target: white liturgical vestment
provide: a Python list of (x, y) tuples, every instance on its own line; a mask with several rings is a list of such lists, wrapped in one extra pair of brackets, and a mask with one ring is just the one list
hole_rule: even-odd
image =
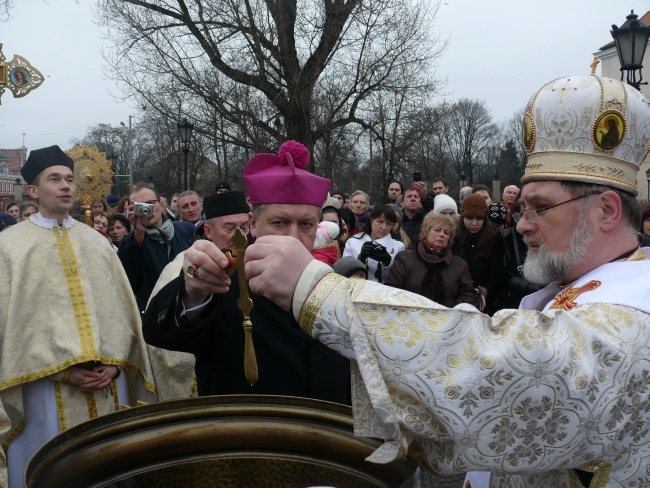
[(571, 470), (575, 467), (594, 474), (591, 486), (622, 487), (650, 485), (650, 272), (649, 249), (643, 249), (624, 261), (604, 264), (561, 291), (555, 284), (525, 299), (522, 305), (536, 310), (502, 310), (491, 318), (464, 304), (451, 310), (414, 294), (357, 279), (347, 279), (329, 272), (329, 267), (312, 261), (303, 274), (294, 295), (293, 310), (303, 329), (343, 355), (357, 361), (352, 374), (355, 434), (387, 440), (368, 460), (386, 463), (409, 452), (431, 471), (439, 475), (460, 474), (469, 471), (491, 471), (490, 485), (508, 487), (561, 487), (580, 486)]
[[(139, 313), (125, 273), (116, 254), (97, 231), (68, 217), (61, 224), (38, 213), (0, 234), (0, 275), (5, 283), (0, 288), (0, 457), (0, 487), (7, 487), (7, 470), (10, 488), (21, 488), (25, 464), (32, 454), (54, 435), (87, 420), (118, 410), (122, 404), (135, 405), (138, 400), (156, 401), (154, 380), (146, 347), (142, 334)], [(83, 393), (67, 382), (71, 366), (91, 368), (98, 363), (117, 366), (122, 370), (118, 380), (103, 391)]]

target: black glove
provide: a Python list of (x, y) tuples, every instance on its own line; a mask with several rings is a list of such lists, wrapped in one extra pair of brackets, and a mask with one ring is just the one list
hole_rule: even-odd
[(381, 245), (375, 245), (369, 256), (372, 259), (381, 263), (385, 267), (390, 265), (392, 259), (390, 255), (385, 247)]
[(370, 256), (371, 252), (375, 246), (375, 244), (371, 241), (367, 241), (369, 242), (366, 242), (362, 245), (361, 250), (358, 256), (357, 257), (362, 263), (366, 263), (367, 262), (367, 258)]

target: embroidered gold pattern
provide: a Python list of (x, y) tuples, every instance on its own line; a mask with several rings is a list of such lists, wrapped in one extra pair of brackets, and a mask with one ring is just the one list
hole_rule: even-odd
[[(313, 336), (353, 361), (354, 422), (357, 435), (388, 439), (371, 460), (385, 463), (398, 457), (413, 438), (427, 459), (426, 465), (436, 474), (485, 469), (487, 465), (501, 467), (492, 478), (492, 486), (578, 486), (566, 466), (604, 467), (605, 471), (595, 471), (593, 481), (609, 477), (608, 486), (638, 486), (650, 461), (649, 443), (633, 419), (644, 419), (650, 393), (650, 369), (645, 359), (650, 349), (650, 320), (647, 313), (624, 306), (603, 303), (589, 304), (569, 310), (527, 311), (504, 310), (489, 318), (464, 305), (450, 310), (409, 293), (362, 281), (361, 288), (355, 284), (354, 301), (350, 296), (350, 279), (330, 289), (321, 281), (312, 293), (329, 293), (313, 324)], [(607, 467), (593, 462), (606, 455), (614, 467), (607, 475)], [(537, 472), (521, 475), (528, 466), (536, 466)]]
[(66, 421), (65, 414), (62, 397), (61, 387), (61, 383), (55, 382), (54, 386), (55, 388), (55, 397), (59, 422), (60, 431), (62, 432), (66, 430), (67, 426), (66, 425)]
[(524, 115), (522, 122), (522, 131), (524, 146), (529, 155), (533, 150), (535, 144), (536, 132), (534, 121), (532, 116), (528, 111)]
[[(585, 175), (581, 172), (561, 171), (553, 171), (547, 170), (539, 172), (529, 171), (527, 168), (526, 173), (538, 173), (549, 174), (572, 175)], [(626, 180), (604, 175), (595, 175), (604, 179), (618, 182), (626, 185), (635, 189), (636, 191), (636, 186), (631, 184), (630, 182)]]
[(95, 418), (98, 416), (97, 405), (95, 399), (95, 394), (101, 395), (103, 391), (98, 391), (96, 392), (86, 392), (85, 395), (88, 408), (88, 414), (89, 418)]
[(93, 338), (92, 330), (90, 324), (81, 282), (79, 275), (75, 257), (73, 251), (73, 247), (67, 235), (67, 229), (63, 227), (53, 229), (59, 249), (70, 293), (70, 297), (75, 314), (77, 328), (82, 350), (84, 356), (92, 357), (96, 355)]
[(609, 173), (618, 176), (624, 176), (625, 172), (620, 169), (612, 167), (608, 167)]
[(581, 163), (573, 166), (582, 171), (589, 172), (595, 172), (596, 170), (596, 165), (592, 164), (589, 164)]
[(592, 280), (581, 287), (575, 288), (571, 286), (563, 291), (555, 297), (554, 302), (550, 309), (572, 310), (577, 304), (574, 300), (580, 295), (587, 292), (592, 291), (600, 286), (601, 282), (596, 280)]
[(118, 392), (117, 385), (115, 380), (112, 380), (110, 384), (109, 383), (110, 393), (111, 394), (114, 402), (114, 408), (117, 412), (120, 408), (120, 400), (118, 396)]
[(641, 248), (639, 248), (641, 247), (637, 248), (633, 254), (626, 258), (620, 261), (644, 261), (649, 259), (647, 257)]
[(530, 169), (537, 169), (541, 167), (542, 167), (543, 164), (539, 162), (529, 162), (526, 167), (526, 171), (528, 171)]
[(329, 273), (322, 278), (315, 288), (319, 292), (312, 292), (303, 306), (299, 314), (299, 323), (302, 329), (311, 336), (314, 322), (318, 311), (330, 293), (328, 292), (346, 278), (335, 273)]
[(593, 477), (589, 485), (589, 488), (604, 488), (607, 484), (612, 467), (610, 464), (602, 461), (592, 461), (577, 468), (588, 473), (593, 473)]

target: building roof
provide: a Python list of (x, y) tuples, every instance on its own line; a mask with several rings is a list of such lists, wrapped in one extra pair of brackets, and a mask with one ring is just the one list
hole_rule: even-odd
[[(645, 26), (650, 26), (650, 11), (648, 11), (642, 16), (637, 20), (641, 21)], [(615, 42), (613, 39), (612, 41), (608, 43), (600, 48), (599, 47), (599, 51), (603, 51), (613, 47), (615, 47)]]
[(0, 161), (9, 161), (9, 171), (13, 173), (19, 173), (21, 168), (24, 163), (26, 155), (26, 149), (8, 149), (0, 148), (0, 154), (4, 154), (5, 158), (0, 157)]

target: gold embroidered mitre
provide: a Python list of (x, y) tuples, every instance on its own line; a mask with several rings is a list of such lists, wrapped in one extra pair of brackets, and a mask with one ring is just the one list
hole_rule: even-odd
[(523, 141), (528, 153), (528, 159), (522, 183), (543, 180), (573, 181), (600, 184), (617, 188), (637, 195), (637, 173), (650, 148), (650, 104), (639, 91), (617, 80), (590, 75), (560, 78), (546, 84), (533, 95), (527, 105), (522, 123)]

